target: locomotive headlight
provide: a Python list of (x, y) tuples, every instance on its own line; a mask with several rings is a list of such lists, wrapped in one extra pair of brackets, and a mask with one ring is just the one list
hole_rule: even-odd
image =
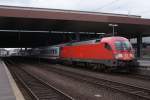
[(134, 54), (130, 54), (130, 57), (134, 58)]
[(122, 58), (124, 56), (121, 54), (116, 54), (115, 57), (117, 59)]

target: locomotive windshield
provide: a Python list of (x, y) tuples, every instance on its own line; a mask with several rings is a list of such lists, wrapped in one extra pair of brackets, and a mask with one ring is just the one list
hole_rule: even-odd
[(129, 41), (117, 41), (116, 43), (115, 41), (115, 46), (117, 50), (131, 50), (132, 46), (131, 48), (131, 45)]

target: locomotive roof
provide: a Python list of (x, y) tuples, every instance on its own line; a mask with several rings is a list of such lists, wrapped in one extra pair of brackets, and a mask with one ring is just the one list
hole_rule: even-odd
[(119, 36), (115, 36), (111, 37), (106, 37), (102, 38), (101, 42), (105, 42), (110, 41), (110, 42), (117, 41), (124, 41), (129, 40), (127, 38)]
[(117, 36), (113, 36), (111, 37), (104, 37), (101, 39), (108, 39), (106, 40), (110, 39), (113, 40), (111, 39), (116, 40), (126, 40), (126, 38), (125, 37)]

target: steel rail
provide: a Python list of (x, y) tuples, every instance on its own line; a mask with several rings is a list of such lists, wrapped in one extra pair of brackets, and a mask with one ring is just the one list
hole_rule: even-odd
[(81, 74), (75, 72), (65, 71), (67, 70), (58, 69), (53, 67), (52, 66), (50, 70), (47, 68), (46, 68), (48, 71), (52, 71), (60, 74), (63, 75), (74, 78), (81, 81), (81, 80), (85, 82), (91, 83), (96, 85), (100, 85), (101, 86), (106, 87), (117, 90), (121, 92), (129, 94), (135, 96), (148, 100), (150, 100), (150, 89), (142, 88), (144, 87), (139, 87), (129, 84), (127, 84), (119, 82), (111, 81), (113, 80), (102, 79), (94, 77)]
[[(13, 73), (15, 73), (15, 75), (21, 84), (23, 84), (25, 88), (26, 89), (30, 92), (30, 96), (35, 100), (48, 100), (54, 98), (56, 99), (54, 100), (74, 100), (74, 98), (64, 93), (58, 89), (54, 87), (47, 82), (46, 82), (38, 77), (37, 77), (34, 75), (24, 70), (18, 66), (19, 68), (19, 69), (15, 67), (11, 68), (11, 72), (13, 69)], [(43, 86), (45, 87), (42, 87)], [(40, 95), (37, 95), (38, 94)]]

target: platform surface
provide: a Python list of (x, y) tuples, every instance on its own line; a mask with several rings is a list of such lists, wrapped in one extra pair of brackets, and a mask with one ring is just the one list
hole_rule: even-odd
[(3, 63), (0, 59), (0, 100), (16, 100), (16, 99), (12, 90), (12, 88), (7, 75), (6, 72), (6, 71), (4, 67)]
[(150, 70), (150, 60), (138, 60), (139, 64), (141, 67), (145, 67), (146, 68), (147, 66), (147, 70)]
[(137, 61), (139, 62), (139, 67), (137, 72), (138, 74), (150, 76), (150, 59), (142, 59)]

